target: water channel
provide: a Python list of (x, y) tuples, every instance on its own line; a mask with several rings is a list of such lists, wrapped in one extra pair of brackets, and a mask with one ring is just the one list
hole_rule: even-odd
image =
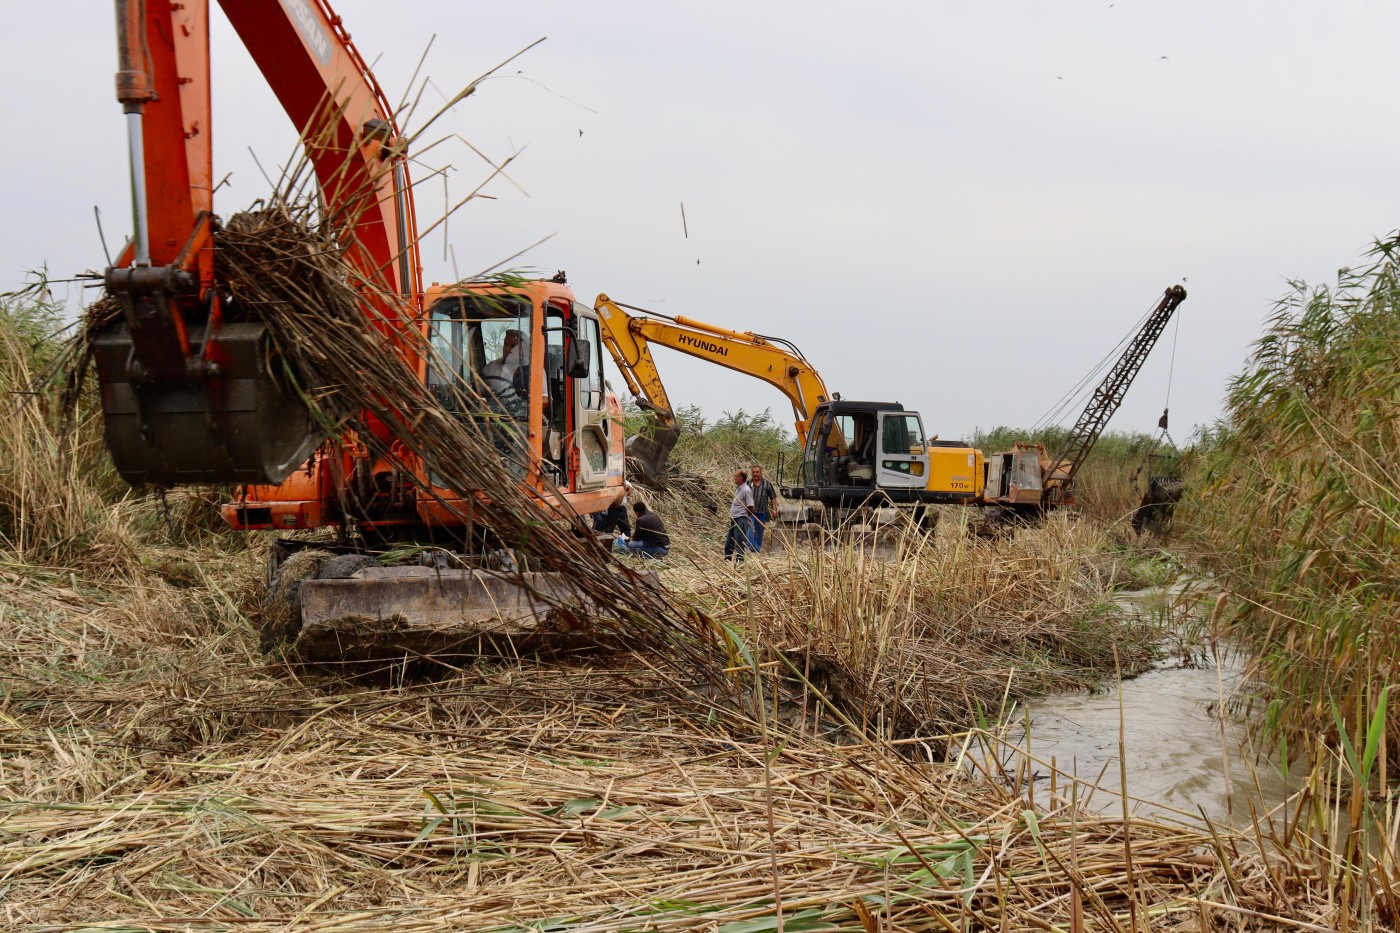
[[(1123, 748), (1121, 766), (1126, 773), (1130, 812), (1145, 816), (1194, 817), (1240, 825), (1250, 819), (1250, 803), (1261, 812), (1284, 801), (1289, 790), (1274, 757), (1257, 755), (1244, 722), (1226, 712), (1241, 683), (1244, 659), (1223, 649), (1187, 665), (1179, 658), (1161, 662), (1150, 671), (1101, 693), (1053, 695), (1029, 701), (1029, 750), (1038, 788), (1048, 783), (1052, 758), (1057, 770), (1098, 786), (1081, 790), (1079, 798), (1100, 812), (1120, 812), (1120, 713)], [(1163, 600), (1161, 593), (1126, 594), (1121, 600), (1129, 610)], [(1011, 723), (1007, 740), (1018, 749), (1027, 747), (1024, 709), (1019, 722)], [(1002, 768), (1015, 773), (1014, 756), (1002, 751)]]

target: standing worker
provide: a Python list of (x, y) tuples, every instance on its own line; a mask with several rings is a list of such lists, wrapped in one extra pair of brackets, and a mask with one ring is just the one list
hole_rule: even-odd
[(755, 464), (751, 467), (752, 475), (750, 483), (754, 501), (754, 518), (751, 539), (753, 552), (761, 552), (767, 524), (772, 516), (776, 515), (777, 492), (774, 486), (764, 475), (762, 465)]
[(742, 470), (737, 470), (734, 475), (735, 493), (729, 511), (731, 521), (725, 541), (724, 552), (725, 558), (729, 560), (743, 560), (746, 552), (751, 548), (754, 507), (753, 492), (748, 483), (748, 474)]

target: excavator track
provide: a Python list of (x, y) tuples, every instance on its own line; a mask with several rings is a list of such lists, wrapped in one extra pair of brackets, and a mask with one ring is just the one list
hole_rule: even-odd
[[(301, 663), (362, 665), (475, 657), (518, 657), (524, 654), (554, 655), (577, 650), (620, 647), (618, 642), (590, 625), (595, 605), (580, 589), (559, 573), (464, 567), (459, 556), (440, 551), (426, 553), (421, 563), (384, 566), (367, 554), (340, 554), (312, 547), (300, 550), (280, 562), (275, 553), (263, 603), (262, 647)], [(655, 572), (646, 572), (647, 582), (660, 587)]]

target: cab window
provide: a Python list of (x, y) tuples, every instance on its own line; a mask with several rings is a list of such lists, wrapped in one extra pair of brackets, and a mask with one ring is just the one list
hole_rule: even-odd
[(916, 417), (909, 415), (887, 415), (883, 420), (882, 452), (886, 454), (907, 456), (911, 454), (911, 450), (921, 443), (919, 422)]
[(427, 384), (446, 408), (456, 410), (461, 395), (486, 395), (490, 389), (487, 377), (511, 372), (517, 367), (529, 365), (530, 303), (525, 297), (505, 295), (467, 295), (444, 298), (434, 304), (430, 317), (430, 343), (434, 353), (428, 362)]

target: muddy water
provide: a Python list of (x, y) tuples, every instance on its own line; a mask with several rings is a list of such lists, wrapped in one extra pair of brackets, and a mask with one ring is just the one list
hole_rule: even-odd
[[(1120, 812), (1120, 704), (1124, 750), (1121, 767), (1126, 771), (1130, 810), (1140, 815), (1197, 816), (1203, 811), (1212, 820), (1238, 824), (1249, 820), (1251, 799), (1259, 811), (1283, 802), (1288, 792), (1274, 758), (1256, 756), (1242, 721), (1219, 713), (1239, 687), (1243, 665), (1240, 657), (1224, 653), (1197, 666), (1184, 666), (1173, 660), (1104, 693), (1050, 696), (1029, 702), (1030, 748), (1038, 788), (1049, 782), (1049, 764), (1053, 757), (1057, 770), (1100, 785), (1087, 800), (1090, 807), (1105, 812)], [(1026, 748), (1024, 711), (1020, 723), (1012, 724), (1008, 739), (1018, 748)], [(1014, 770), (1014, 763), (1006, 760), (1003, 766)]]

